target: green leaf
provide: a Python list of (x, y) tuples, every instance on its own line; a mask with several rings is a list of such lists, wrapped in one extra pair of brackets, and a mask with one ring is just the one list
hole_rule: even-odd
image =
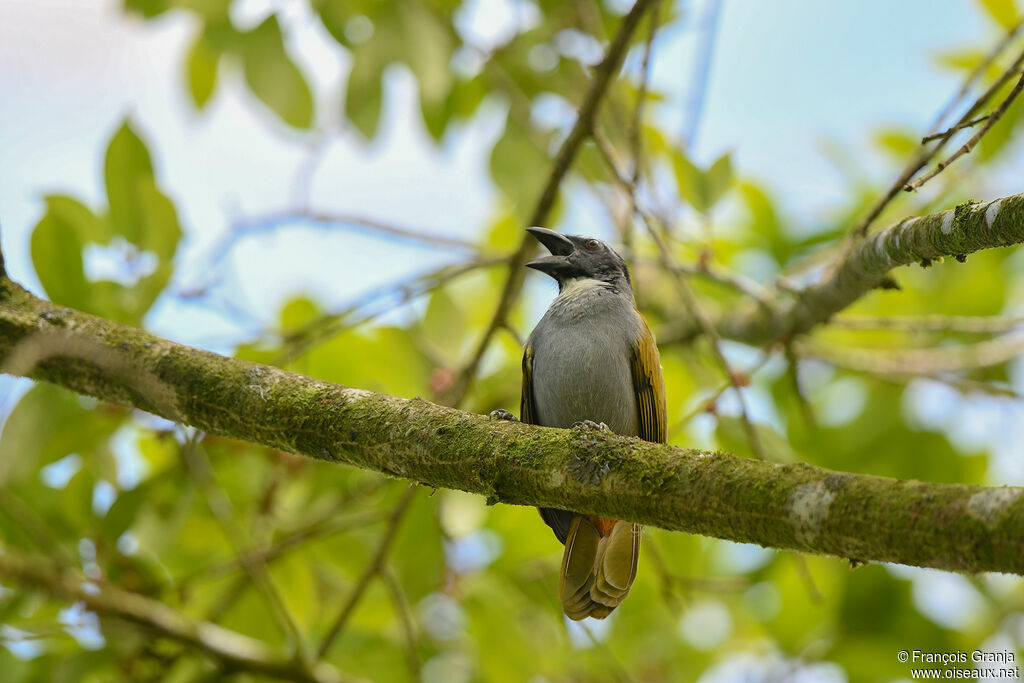
[(204, 108), (212, 96), (216, 86), (219, 62), (221, 54), (219, 49), (210, 39), (205, 28), (197, 36), (188, 53), (187, 60), (187, 71), (189, 90), (192, 100), (196, 107), (200, 109)]
[(672, 149), (671, 154), (672, 166), (680, 195), (698, 212), (705, 213), (714, 206), (731, 184), (732, 178), (731, 162), (728, 153), (721, 156), (705, 171), (696, 166), (681, 149)]
[(178, 7), (192, 11), (208, 19), (221, 20), (228, 18), (232, 0), (172, 0), (173, 4)]
[(733, 177), (730, 156), (728, 152), (717, 159), (708, 170), (705, 176), (706, 180), (707, 196), (709, 207), (717, 203), (731, 185)]
[(672, 157), (672, 166), (680, 196), (698, 211), (703, 213), (707, 208), (703, 186), (703, 174), (689, 159), (681, 150), (676, 150)]
[(1014, 0), (979, 0), (982, 7), (991, 19), (1005, 29), (1009, 30), (1014, 28), (1019, 21), (1019, 13)]
[(454, 362), (457, 358), (466, 333), (465, 319), (458, 307), (444, 288), (438, 288), (431, 296), (421, 326), (421, 330), (425, 339)]
[(505, 131), (492, 150), (490, 161), (491, 175), (495, 183), (513, 203), (521, 224), (529, 219), (529, 213), (538, 199), (546, 181), (550, 158), (547, 151), (552, 132), (542, 132), (523, 125), (511, 114), (507, 120)]
[(105, 179), (110, 211), (110, 219), (114, 232), (123, 236), (130, 242), (140, 245), (144, 227), (143, 209), (140, 205), (139, 189), (141, 185), (154, 183), (152, 163), (145, 145), (133, 129), (129, 121), (125, 121), (115, 134), (108, 147), (105, 162)]
[[(750, 457), (756, 455), (748, 437), (747, 430), (741, 418), (726, 416), (719, 416), (716, 432), (719, 447), (729, 452)], [(753, 427), (757, 438), (764, 451), (766, 458), (772, 462), (787, 463), (796, 462), (800, 459), (786, 438), (772, 426), (760, 423), (754, 423)]]
[(917, 149), (921, 138), (899, 128), (885, 128), (876, 132), (874, 136), (876, 144), (897, 159), (905, 159)]
[(452, 85), (450, 62), (453, 50), (453, 40), (448, 28), (440, 22), (436, 16), (423, 5), (417, 2), (398, 3), (401, 10), (399, 14), (405, 38), (404, 42), (405, 60), (418, 82), (421, 102), (426, 105), (443, 103), (447, 97)]
[(99, 461), (108, 457), (107, 440), (122, 423), (125, 413), (96, 411), (83, 406), (82, 399), (71, 392), (49, 384), (36, 384), (17, 404), (4, 426), (0, 439), (0, 483), (6, 484), (17, 479), (34, 476), (37, 469), (77, 452), (83, 459), (83, 467), (104, 468), (110, 464)]
[(404, 591), (411, 602), (416, 602), (429, 593), (442, 589), (445, 567), (441, 531), (436, 499), (429, 497), (425, 491), (419, 491), (406, 513), (394, 542), (391, 559), (391, 563)]
[(300, 296), (289, 300), (282, 309), (280, 315), (280, 324), (282, 332), (289, 332), (297, 330), (309, 324), (322, 314), (322, 310), (316, 302), (307, 297)]
[(311, 91), (302, 73), (286, 52), (281, 31), (276, 16), (270, 16), (258, 27), (242, 36), (242, 55), (246, 80), (253, 94), (287, 124), (299, 128), (309, 128), (313, 120), (313, 103)]
[(375, 58), (370, 49), (361, 49), (354, 52), (354, 62), (348, 78), (345, 99), (345, 115), (368, 141), (376, 135), (381, 115), (383, 99), (382, 76), (382, 64)]
[(1008, 108), (1001, 119), (993, 126), (981, 140), (979, 144), (978, 156), (985, 161), (991, 160), (1007, 148), (1008, 144), (1021, 127), (1022, 113), (1022, 100), (1018, 98)]
[(38, 277), (50, 300), (55, 303), (83, 310), (91, 310), (90, 298), (82, 260), (82, 250), (85, 242), (89, 237), (101, 235), (104, 231), (102, 222), (86, 207), (72, 198), (56, 195), (46, 197), (47, 211), (34, 229), (31, 238), (31, 251), (33, 263)]
[(158, 16), (169, 9), (172, 4), (167, 0), (125, 0), (125, 9), (138, 14), (148, 19)]

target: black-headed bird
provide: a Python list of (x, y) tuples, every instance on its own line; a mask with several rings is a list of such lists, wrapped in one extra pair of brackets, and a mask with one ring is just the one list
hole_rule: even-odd
[[(636, 308), (628, 268), (620, 255), (600, 239), (563, 235), (544, 228), (527, 228), (551, 253), (526, 265), (553, 277), (560, 291), (525, 343), (520, 420), (526, 423), (566, 429), (580, 423), (604, 425), (612, 432), (661, 443), (666, 439), (665, 394), (658, 349), (652, 332)], [(564, 546), (558, 591), (563, 610), (570, 619), (604, 618), (624, 600), (635, 578), (640, 547), (641, 525), (551, 508), (539, 508), (541, 516)]]

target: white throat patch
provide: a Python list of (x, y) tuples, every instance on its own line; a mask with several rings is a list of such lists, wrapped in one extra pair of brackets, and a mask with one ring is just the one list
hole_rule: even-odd
[(581, 277), (565, 281), (557, 298), (563, 300), (572, 300), (588, 293), (593, 292), (595, 288), (605, 289), (609, 289), (610, 285), (606, 282), (597, 279)]

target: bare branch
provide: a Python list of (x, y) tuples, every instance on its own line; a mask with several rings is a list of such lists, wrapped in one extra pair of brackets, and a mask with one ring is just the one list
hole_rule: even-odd
[[(1010, 78), (1018, 72), (1024, 62), (1024, 52), (1022, 52), (1011, 65), (987, 90), (978, 97), (972, 105), (951, 128), (930, 147), (926, 143), (920, 146), (898, 177), (885, 193), (876, 202), (860, 222), (849, 233), (857, 240), (866, 236), (870, 227), (892, 200), (903, 190), (908, 189), (908, 185), (915, 175), (935, 157), (954, 134), (960, 125), (972, 119)], [(849, 241), (844, 250), (844, 255), (852, 247), (853, 241)], [(970, 75), (965, 85), (973, 80), (974, 76)]]
[(841, 315), (830, 320), (828, 325), (854, 330), (889, 330), (914, 333), (935, 332), (948, 332), (980, 334), (1002, 333), (1024, 327), (1024, 317), (1014, 316), (1000, 317), (978, 316), (938, 315), (904, 316), (883, 316)]
[(932, 170), (904, 187), (904, 191), (914, 191), (933, 178), (955, 161), (962, 156), (972, 151), (985, 134), (995, 126), (1005, 113), (1010, 105), (1024, 89), (1024, 74), (1004, 100), (985, 118), (985, 125), (980, 129), (963, 145), (954, 153), (942, 161)]
[(921, 144), (945, 137), (960, 130), (972, 127), (989, 119), (991, 115), (987, 114), (978, 117), (974, 119), (957, 124), (943, 131), (925, 136), (921, 140)]
[(845, 367), (880, 374), (890, 373), (899, 374), (925, 375), (998, 365), (1019, 356), (1024, 350), (1024, 334), (1014, 333), (972, 344), (921, 349), (866, 349), (834, 346), (812, 341), (802, 341), (798, 343), (800, 355), (824, 359)]

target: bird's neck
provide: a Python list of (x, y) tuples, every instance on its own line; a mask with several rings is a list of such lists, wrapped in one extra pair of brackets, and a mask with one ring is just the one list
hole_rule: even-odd
[(623, 290), (613, 283), (588, 277), (580, 277), (564, 280), (559, 283), (559, 293), (551, 306), (560, 308), (567, 307), (575, 307), (586, 302), (591, 302), (597, 299), (623, 299), (632, 302), (633, 298), (631, 289)]

